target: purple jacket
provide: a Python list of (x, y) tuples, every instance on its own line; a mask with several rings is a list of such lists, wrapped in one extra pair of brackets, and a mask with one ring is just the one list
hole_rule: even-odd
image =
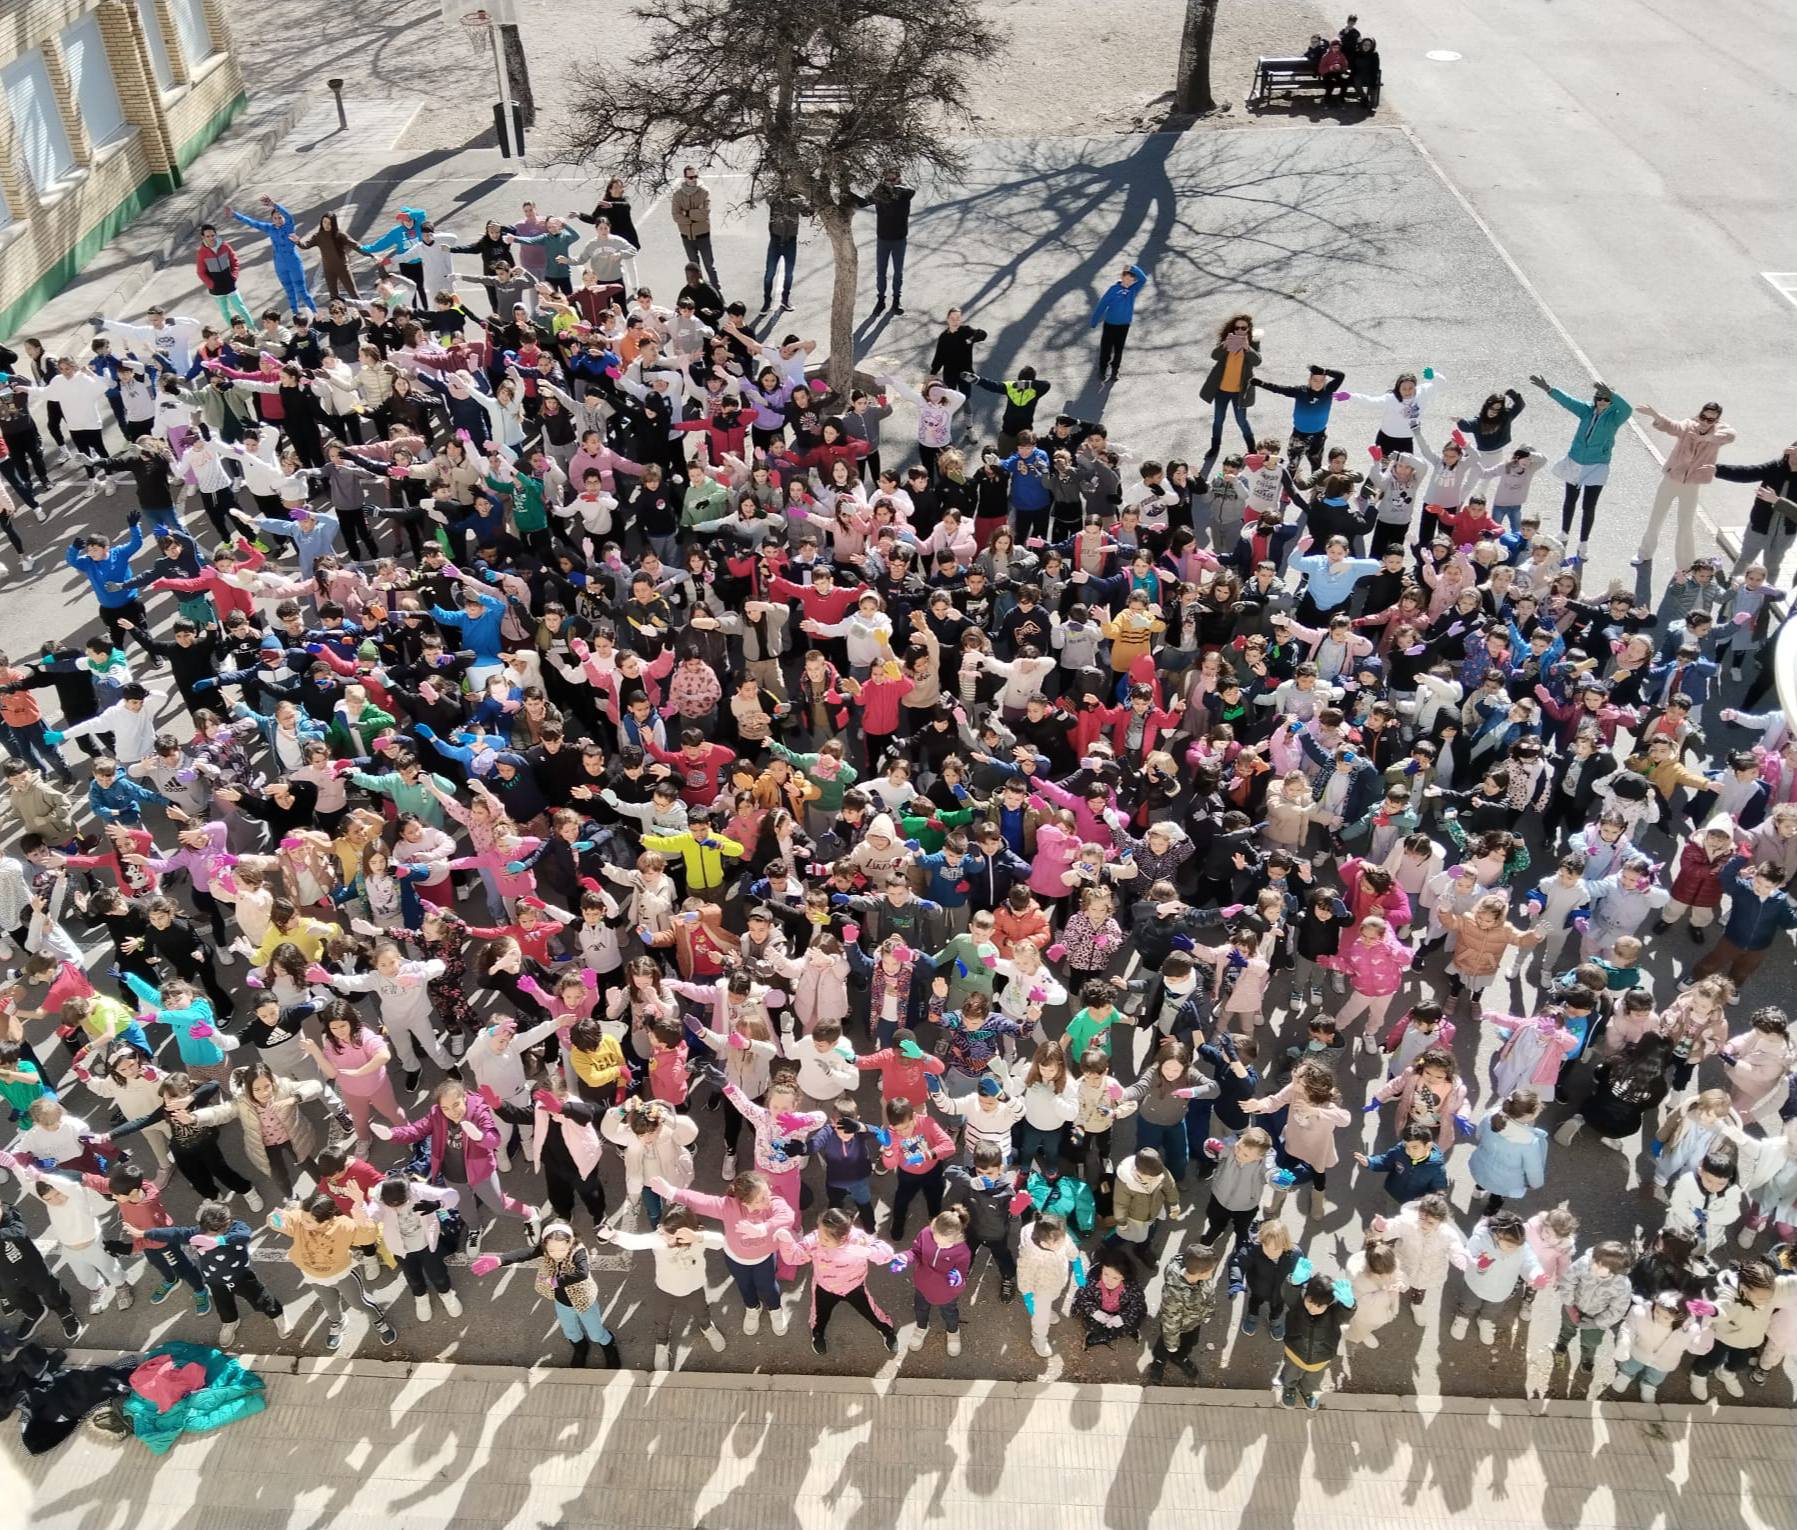
[(478, 1130), (478, 1137), (470, 1137), (462, 1131), (460, 1123), (451, 1124), (438, 1105), (433, 1105), (423, 1118), (407, 1122), (392, 1129), (391, 1141), (410, 1144), (429, 1134), (430, 1175), (433, 1179), (440, 1173), (450, 1130), (462, 1135), (467, 1182), (471, 1185), (480, 1184), (497, 1172), (497, 1151), (501, 1138), (492, 1111), (483, 1098), (470, 1092), (466, 1097), (466, 1120), (472, 1122)]
[[(917, 1235), (909, 1251), (912, 1259), (911, 1269), (917, 1293), (933, 1305), (943, 1305), (957, 1299), (972, 1262), (972, 1250), (965, 1241), (945, 1248), (939, 1247), (930, 1226), (926, 1225)], [(957, 1271), (962, 1280), (951, 1285), (950, 1274)]]

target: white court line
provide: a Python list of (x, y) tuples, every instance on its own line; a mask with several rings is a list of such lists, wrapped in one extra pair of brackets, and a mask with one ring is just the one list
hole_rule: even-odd
[(1761, 276), (1786, 300), (1797, 306), (1797, 272), (1761, 272)]
[[(1602, 380), (1601, 373), (1522, 268), (1500, 241), (1492, 228), (1448, 174), (1442, 165), (1408, 125), (1400, 125), (1399, 129), (1425, 162), (1485, 236), (1492, 248), (1535, 303), (1554, 330), (1595, 383)], [(1739, 549), (1738, 535), (1732, 530), (1725, 532), (1703, 508), (1700, 501), (1697, 511), (1697, 521), (1725, 552), (1736, 553)], [(1662, 469), (1666, 458), (1642, 426), (1637, 412), (1625, 424)]]

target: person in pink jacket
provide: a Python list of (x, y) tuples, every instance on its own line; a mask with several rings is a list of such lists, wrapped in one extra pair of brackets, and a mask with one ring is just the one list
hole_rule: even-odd
[(1580, 1047), (1580, 1037), (1565, 1025), (1560, 1010), (1551, 1005), (1533, 1018), (1485, 1011), (1482, 1018), (1502, 1040), (1491, 1064), (1494, 1093), (1501, 1099), (1521, 1087), (1533, 1087), (1543, 1101), (1552, 1100), (1565, 1059)]
[(1273, 1096), (1244, 1102), (1241, 1108), (1248, 1115), (1271, 1114), (1283, 1108), (1288, 1111), (1276, 1158), (1280, 1168), (1311, 1182), (1309, 1214), (1320, 1216), (1326, 1212), (1326, 1172), (1340, 1160), (1334, 1134), (1353, 1119), (1343, 1104), (1332, 1072), (1324, 1063), (1311, 1059), (1299, 1060), (1287, 1085)]
[(1456, 1116), (1464, 1113), (1468, 1095), (1457, 1075), (1457, 1064), (1453, 1054), (1438, 1046), (1422, 1053), (1408, 1068), (1386, 1081), (1372, 1096), (1373, 1105), (1398, 1101), (1395, 1124), (1398, 1134), (1411, 1125), (1425, 1125), (1435, 1133), (1436, 1145), (1446, 1152), (1455, 1142)]
[(1352, 993), (1335, 1017), (1338, 1028), (1343, 1030), (1364, 1012), (1368, 1015), (1366, 1032), (1357, 1038), (1356, 1050), (1372, 1052), (1375, 1048), (1373, 1029), (1384, 1024), (1393, 1001), (1414, 958), (1414, 949), (1397, 938), (1385, 917), (1373, 913), (1361, 920), (1356, 938), (1341, 945), (1335, 955), (1319, 956), (1317, 965), (1346, 973)]
[[(1037, 779), (1035, 792), (1031, 798), (1031, 805), (1047, 815), (1054, 808), (1063, 808), (1073, 814), (1075, 830), (1084, 842), (1106, 845), (1111, 844), (1111, 831), (1104, 815), (1117, 809), (1115, 793), (1101, 783), (1091, 783), (1079, 794), (1050, 781)], [(1038, 828), (1038, 847), (1042, 842)]]
[(449, 1079), (437, 1085), (429, 1111), (420, 1119), (389, 1126), (380, 1122), (371, 1122), (372, 1135), (381, 1140), (407, 1144), (429, 1139), (429, 1178), (443, 1177), (450, 1186), (470, 1192), (460, 1200), (469, 1226), (468, 1252), (477, 1251), (481, 1235), (475, 1204), (482, 1201), (496, 1213), (516, 1215), (526, 1222), (531, 1242), (537, 1239), (538, 1217), (536, 1209), (509, 1196), (500, 1185), (496, 1163), (502, 1134), (491, 1109), (483, 1097), (468, 1092), (459, 1080)]
[(879, 1331), (889, 1352), (897, 1351), (897, 1332), (889, 1317), (873, 1301), (866, 1287), (868, 1269), (875, 1263), (891, 1263), (896, 1257), (892, 1246), (857, 1228), (851, 1215), (839, 1208), (832, 1208), (821, 1214), (815, 1231), (797, 1240), (787, 1230), (778, 1236), (781, 1259), (793, 1265), (809, 1263), (815, 1268), (810, 1313), (813, 1351), (820, 1355), (827, 1353), (825, 1333), (836, 1306), (847, 1303)]
[(1071, 814), (1056, 812), (1039, 799), (1033, 799), (1033, 805), (1044, 815), (1036, 830), (1036, 849), (1028, 882), (1031, 891), (1036, 897), (1056, 906), (1067, 897), (1068, 889), (1065, 876), (1077, 857), (1081, 842)]
[(1393, 928), (1402, 928), (1411, 922), (1413, 914), (1408, 894), (1390, 873), (1355, 856), (1340, 861), (1339, 870), (1344, 886), (1344, 897), (1354, 918), (1359, 921), (1373, 913), (1382, 914)]
[(783, 1335), (787, 1328), (776, 1272), (778, 1246), (782, 1237), (789, 1238), (798, 1218), (792, 1206), (775, 1197), (765, 1175), (751, 1171), (736, 1175), (725, 1195), (712, 1195), (657, 1182), (651, 1186), (657, 1193), (723, 1223), (726, 1261), (745, 1306), (743, 1332), (750, 1336), (759, 1331), (761, 1310), (770, 1312), (773, 1332)]

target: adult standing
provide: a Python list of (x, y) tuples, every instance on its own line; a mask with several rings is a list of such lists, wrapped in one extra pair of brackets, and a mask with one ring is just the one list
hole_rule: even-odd
[(1634, 407), (1600, 380), (1594, 387), (1590, 402), (1578, 400), (1549, 384), (1540, 374), (1528, 379), (1578, 420), (1567, 454), (1552, 471), (1565, 485), (1562, 512), (1562, 540), (1571, 539), (1574, 515), (1582, 497), (1582, 514), (1576, 554), (1581, 560), (1588, 556), (1588, 542), (1598, 500), (1607, 480), (1617, 433), (1632, 413)]
[(1770, 461), (1748, 465), (1717, 465), (1716, 476), (1728, 482), (1755, 483), (1754, 500), (1739, 555), (1730, 576), (1738, 577), (1751, 562), (1762, 561), (1772, 582), (1777, 582), (1785, 551), (1797, 526), (1797, 441)]
[(608, 224), (611, 232), (640, 250), (642, 241), (635, 227), (631, 204), (626, 193), (627, 189), (624, 180), (613, 177), (607, 184), (603, 197), (597, 202), (591, 215), (580, 215), (580, 221), (596, 226), (602, 221)]
[(721, 292), (721, 281), (717, 273), (711, 238), (711, 210), (709, 189), (702, 184), (697, 166), (683, 166), (681, 186), (676, 189), (671, 200), (672, 213), (688, 262), (701, 262), (712, 285)]
[(1212, 435), (1200, 476), (1206, 479), (1220, 451), (1225, 417), (1232, 410), (1250, 453), (1256, 451), (1256, 441), (1246, 413), (1254, 401), (1255, 375), (1262, 358), (1255, 347), (1252, 315), (1239, 313), (1226, 320), (1218, 333), (1218, 342), (1211, 353), (1212, 367), (1200, 389), (1200, 398), (1213, 406)]
[(928, 368), (929, 373), (962, 388), (974, 379), (973, 347), (989, 338), (986, 331), (964, 324), (960, 307), (952, 307), (947, 311), (944, 330), (939, 334)]
[(196, 272), (201, 284), (216, 300), (223, 319), (228, 323), (234, 313), (241, 316), (246, 323), (253, 323), (253, 318), (238, 288), (240, 258), (232, 245), (220, 239), (215, 225), (208, 223), (202, 225), (195, 261)]
[[(548, 253), (541, 245), (520, 243), (517, 254), (517, 265), (530, 279), (530, 283), (521, 296), (528, 312), (534, 317), (537, 309), (537, 284), (542, 281), (548, 266)], [(539, 216), (535, 202), (526, 201), (522, 205), (523, 217), (511, 223), (511, 231), (514, 236), (534, 236), (544, 234), (548, 228), (546, 221)]]
[(1639, 406), (1655, 428), (1676, 438), (1666, 461), (1640, 545), (1631, 565), (1638, 568), (1652, 563), (1655, 544), (1669, 508), (1676, 504), (1678, 515), (1675, 537), (1676, 567), (1688, 569), (1696, 555), (1695, 516), (1699, 487), (1714, 481), (1719, 450), (1737, 437), (1734, 428), (1721, 422), (1722, 406), (1714, 401), (1704, 404), (1694, 419), (1672, 420), (1650, 405)]
[(296, 242), (300, 248), (315, 249), (319, 256), (324, 281), (330, 298), (334, 300), (344, 297), (359, 301), (360, 294), (348, 264), (351, 252), (359, 252), (361, 247), (341, 230), (338, 216), (334, 211), (320, 214), (318, 227), (313, 234)]
[(800, 221), (812, 215), (812, 208), (799, 197), (777, 196), (770, 199), (768, 205), (768, 244), (764, 275), (764, 288), (761, 312), (766, 314), (771, 308), (775, 278), (783, 262), (785, 271), (779, 308), (783, 312), (791, 310), (791, 288), (794, 274)]
[(265, 219), (256, 219), (226, 206), (225, 214), (248, 227), (264, 232), (270, 239), (276, 274), (291, 311), (296, 312), (303, 308), (317, 313), (317, 306), (309, 291), (303, 264), (295, 241), (296, 223), (291, 213), (270, 197), (264, 196), (259, 200), (270, 216)]
[(902, 289), (911, 205), (917, 190), (901, 183), (899, 166), (891, 165), (884, 171), (880, 183), (868, 197), (850, 195), (857, 207), (873, 207), (876, 217), (876, 313), (885, 310), (888, 275), (890, 269), (892, 292), (892, 316), (903, 316)]
[(1116, 381), (1141, 285), (1146, 279), (1146, 271), (1138, 265), (1131, 264), (1098, 300), (1089, 328), (1101, 328), (1098, 368), (1100, 380)]

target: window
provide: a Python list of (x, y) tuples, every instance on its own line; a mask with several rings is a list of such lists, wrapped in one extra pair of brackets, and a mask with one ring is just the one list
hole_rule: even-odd
[(98, 15), (89, 14), (61, 33), (61, 43), (75, 99), (91, 145), (97, 149), (124, 137), (129, 131), (104, 45)]
[(159, 89), (166, 91), (174, 88), (176, 81), (166, 42), (164, 38), (154, 0), (136, 0), (137, 13), (144, 32), (155, 78)]
[(29, 173), (39, 193), (48, 191), (74, 172), (75, 162), (66, 129), (58, 109), (42, 53), (32, 49), (0, 72), (0, 78)]
[(202, 63), (216, 52), (205, 11), (204, 0), (171, 0), (170, 7), (181, 49), (187, 63), (190, 77)]

